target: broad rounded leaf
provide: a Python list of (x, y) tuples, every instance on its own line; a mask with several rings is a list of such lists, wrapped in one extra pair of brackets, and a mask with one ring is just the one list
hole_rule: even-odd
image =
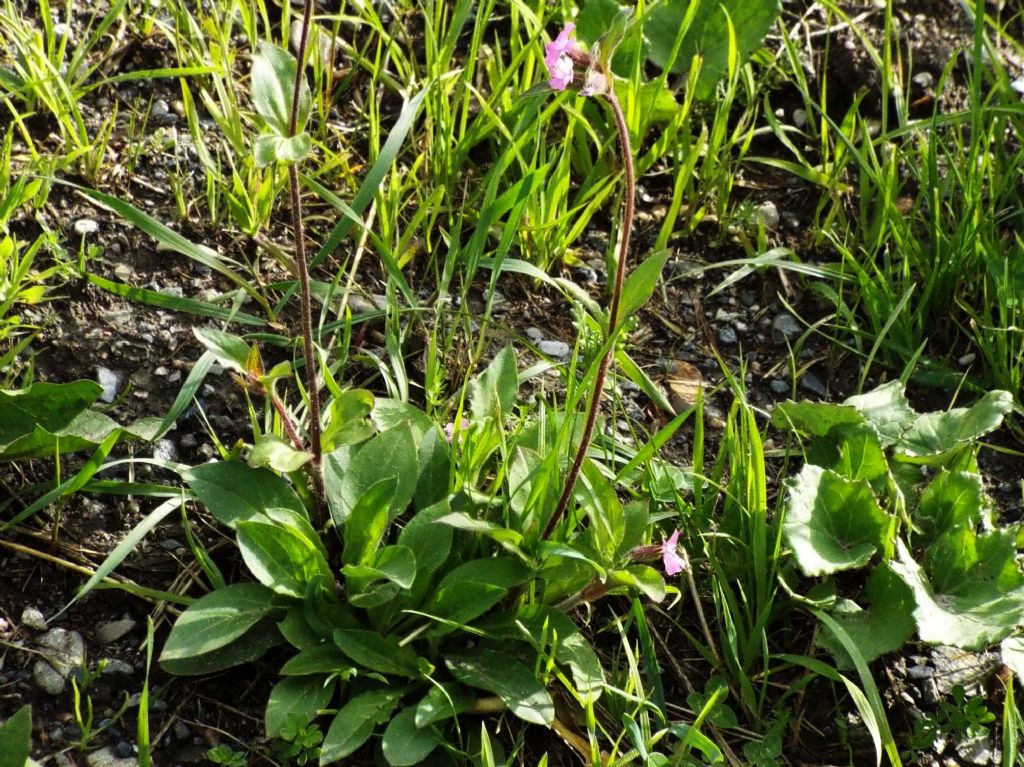
[(913, 614), (917, 624), (919, 637), (926, 642), (950, 645), (976, 651), (1002, 640), (1024, 621), (1024, 588), (1003, 589), (991, 583), (964, 584), (957, 594), (937, 594), (922, 568), (912, 558), (903, 541), (897, 541), (898, 559), (891, 562), (892, 568), (913, 591), (916, 604)]
[(962, 528), (973, 528), (980, 521), (984, 505), (984, 492), (981, 477), (975, 473), (940, 471), (923, 491), (917, 508), (912, 515), (914, 526), (921, 531), (920, 542), (916, 536), (913, 540), (915, 546), (928, 547), (944, 534)]
[(909, 457), (937, 456), (974, 441), (999, 427), (1005, 414), (1011, 412), (1013, 405), (1013, 397), (1008, 391), (995, 391), (987, 393), (969, 408), (955, 408), (945, 412), (924, 414), (917, 417), (907, 429), (897, 445), (898, 452)]
[(832, 471), (808, 464), (789, 486), (789, 506), (784, 525), (784, 534), (802, 570), (809, 576), (818, 576), (864, 566), (884, 542), (890, 519), (879, 506), (869, 485), (863, 481), (850, 482)]
[(911, 407), (905, 395), (902, 382), (897, 379), (877, 387), (873, 390), (860, 395), (855, 395), (846, 399), (843, 404), (856, 408), (870, 425), (874, 427), (881, 436), (883, 446), (887, 447), (898, 442), (906, 428), (913, 422), (917, 415)]

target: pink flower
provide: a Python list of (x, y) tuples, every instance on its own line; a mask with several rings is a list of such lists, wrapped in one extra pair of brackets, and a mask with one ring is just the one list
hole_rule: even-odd
[[(453, 421), (445, 425), (443, 430), (447, 442), (451, 443), (455, 435), (456, 425)], [(470, 427), (470, 422), (467, 418), (462, 418), (459, 425), (458, 429), (460, 432), (465, 430)]]
[(661, 549), (662, 556), (665, 573), (668, 575), (677, 575), (685, 569), (686, 563), (684, 559), (678, 554), (678, 540), (680, 532), (677, 528), (670, 537), (663, 542)]
[(574, 23), (569, 22), (554, 40), (546, 45), (545, 52), (545, 62), (550, 76), (549, 83), (554, 90), (565, 90), (573, 79), (573, 62), (569, 54), (577, 45), (572, 37), (575, 27)]

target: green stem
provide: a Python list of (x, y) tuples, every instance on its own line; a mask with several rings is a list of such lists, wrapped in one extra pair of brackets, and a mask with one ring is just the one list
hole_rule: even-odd
[[(312, 455), (311, 470), (315, 489), (317, 521), (318, 526), (325, 521), (321, 470), (322, 456), (320, 417), (320, 404), (314, 350), (310, 284), (307, 262), (299, 179), (297, 164), (293, 162), (288, 166), (295, 245), (295, 260), (301, 300), (301, 325), (309, 407), (309, 436)], [(289, 129), (289, 136), (295, 136), (298, 131), (298, 116), (303, 69), (312, 14), (312, 0), (305, 0), (292, 100)]]
[(581, 442), (577, 450), (557, 506), (544, 531), (542, 538), (547, 540), (564, 515), (592, 438), (604, 386), (614, 353), (622, 288), (624, 283), (630, 239), (634, 216), (635, 192), (635, 175), (633, 158), (625, 116), (611, 85), (603, 95), (613, 112), (618, 133), (618, 142), (625, 173), (625, 195), (622, 231), (616, 269), (608, 315), (607, 332), (610, 343), (598, 366)]

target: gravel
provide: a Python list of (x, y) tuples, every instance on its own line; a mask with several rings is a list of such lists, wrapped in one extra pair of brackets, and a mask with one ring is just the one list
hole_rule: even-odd
[(95, 638), (98, 644), (105, 645), (117, 641), (133, 630), (137, 625), (136, 621), (130, 618), (118, 620), (112, 621), (98, 625), (95, 632)]
[(21, 624), (30, 628), (41, 631), (46, 631), (48, 627), (47, 622), (42, 612), (38, 609), (34, 607), (28, 606), (23, 611), (21, 617)]

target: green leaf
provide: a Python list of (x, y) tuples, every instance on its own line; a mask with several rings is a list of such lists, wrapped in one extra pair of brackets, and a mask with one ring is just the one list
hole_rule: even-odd
[(508, 589), (519, 585), (527, 581), (532, 574), (530, 568), (517, 558), (500, 556), (471, 560), (460, 565), (451, 570), (441, 579), (439, 587), (446, 587), (456, 583), (469, 582), (489, 584)]
[(1024, 636), (1015, 636), (1004, 639), (1000, 645), (1002, 663), (1012, 670), (1018, 681), (1024, 680)]
[(860, 412), (868, 423), (875, 427), (882, 439), (882, 447), (888, 447), (899, 442), (903, 433), (917, 416), (905, 396), (902, 382), (898, 379), (882, 385), (871, 391), (860, 395), (851, 396), (844, 401), (844, 405), (852, 406)]
[(236, 527), (238, 544), (244, 561), (255, 577), (265, 586), (280, 594), (300, 599), (304, 597), (308, 583), (319, 575), (330, 580), (332, 573), (322, 553), (299, 531), (291, 527), (259, 521), (238, 521)]
[(490, 692), (500, 697), (512, 713), (529, 723), (549, 725), (554, 721), (554, 706), (550, 695), (528, 668), (511, 656), (491, 650), (481, 649), (457, 654), (446, 658), (446, 665), (459, 682)]
[(1016, 531), (1012, 529), (996, 530), (979, 535), (971, 528), (962, 528), (948, 532), (939, 538), (925, 553), (924, 567), (936, 591), (945, 594), (967, 594), (980, 584), (993, 586), (1001, 591), (1009, 591), (1020, 587), (1024, 579), (1017, 561)]
[[(349, 593), (349, 600), (354, 605), (362, 607), (378, 606), (389, 600), (402, 589), (410, 589), (416, 576), (416, 560), (411, 550), (404, 546), (392, 545), (384, 548), (377, 553), (370, 565), (344, 565), (343, 572)], [(373, 584), (379, 584), (374, 588), (370, 589)]]
[(505, 346), (494, 358), (487, 367), (469, 386), (470, 408), (474, 419), (481, 422), (493, 417), (501, 422), (514, 406), (518, 390), (518, 376), (515, 353), (512, 347)]
[(913, 612), (921, 641), (949, 645), (976, 651), (1002, 640), (1024, 621), (1024, 588), (1004, 589), (990, 582), (972, 583), (963, 581), (955, 594), (937, 593), (922, 568), (913, 559), (902, 540), (897, 540), (898, 559), (891, 562), (892, 568), (914, 592), (916, 606)]
[(223, 461), (198, 465), (182, 472), (182, 477), (199, 500), (220, 523), (233, 528), (238, 521), (258, 519), (267, 507), (282, 507), (304, 516), (306, 512), (301, 502), (288, 482), (275, 473), (262, 468), (254, 469), (242, 463), (233, 461)]
[(994, 391), (986, 394), (969, 408), (955, 408), (945, 412), (924, 414), (917, 417), (904, 433), (897, 446), (897, 451), (901, 454), (912, 457), (938, 456), (976, 440), (999, 427), (1005, 414), (1011, 412), (1013, 405), (1012, 394), (1004, 391)]
[(257, 135), (253, 145), (253, 156), (258, 168), (265, 168), (276, 162), (279, 145), (285, 140), (280, 136), (272, 133)]
[(250, 348), (249, 344), (241, 338), (232, 334), (212, 328), (194, 328), (193, 332), (196, 337), (215, 357), (222, 366), (235, 372), (246, 378)]
[(352, 754), (368, 740), (377, 725), (387, 720), (397, 705), (402, 694), (402, 690), (388, 689), (381, 689), (365, 692), (352, 698), (338, 711), (327, 732), (321, 747), (320, 763), (322, 767), (339, 761)]
[(630, 25), (634, 12), (633, 8), (628, 7), (619, 9), (609, 26), (599, 40), (600, 60), (605, 68), (609, 68), (613, 55), (625, 36), (626, 32)]
[(836, 426), (846, 424), (864, 424), (865, 417), (855, 408), (849, 405), (839, 405), (824, 403), (800, 402), (787, 401), (779, 404), (772, 411), (771, 422), (775, 428), (785, 431), (793, 431), (806, 436), (824, 437)]
[(387, 763), (393, 767), (412, 767), (420, 764), (441, 742), (437, 732), (431, 726), (419, 727), (416, 722), (416, 708), (411, 707), (405, 709), (392, 718), (384, 733), (382, 743), (382, 752)]
[(388, 674), (413, 678), (419, 675), (417, 657), (409, 647), (400, 645), (397, 637), (385, 636), (373, 631), (352, 629), (348, 630), (338, 629), (333, 634), (335, 644), (353, 661), (368, 670), (383, 674)]
[(345, 530), (347, 520), (360, 499), (382, 480), (394, 478), (397, 484), (387, 510), (387, 520), (391, 521), (410, 505), (417, 483), (417, 455), (416, 442), (409, 422), (405, 421), (358, 445), (343, 445), (325, 457), (324, 482), (332, 517), (338, 530)]
[[(859, 649), (865, 661), (870, 662), (884, 654), (898, 650), (914, 635), (915, 627), (912, 613), (914, 602), (913, 594), (907, 586), (884, 562), (873, 570), (868, 580), (864, 595), (871, 607), (851, 613), (832, 612), (832, 617), (843, 628)], [(820, 644), (831, 652), (836, 659), (839, 668), (850, 668), (854, 665), (843, 644), (825, 627), (820, 638)]]
[(419, 702), (415, 708), (415, 722), (418, 727), (424, 727), (433, 723), (453, 718), (460, 714), (472, 709), (475, 699), (463, 686), (451, 683), (432, 686), (425, 696)]
[(807, 458), (808, 462), (834, 471), (849, 480), (872, 480), (884, 475), (888, 470), (888, 463), (881, 446), (880, 438), (873, 426), (866, 424), (839, 424), (831, 429), (825, 438), (815, 440)]
[(312, 141), (310, 135), (304, 132), (302, 132), (294, 136), (283, 139), (279, 142), (275, 148), (275, 159), (280, 162), (287, 164), (300, 162), (310, 154), (312, 147)]
[(436, 524), (436, 520), (448, 513), (450, 509), (448, 502), (444, 500), (418, 512), (406, 524), (398, 538), (399, 545), (405, 546), (413, 552), (417, 565), (417, 580), (429, 578), (447, 559), (451, 549), (453, 538), (453, 530), (443, 525)]
[(984, 508), (985, 498), (981, 476), (967, 472), (951, 472), (941, 469), (923, 491), (917, 509), (911, 514), (915, 530), (920, 532), (920, 536), (915, 535), (913, 541), (916, 547), (929, 548), (943, 535), (956, 530), (974, 527), (980, 522)]
[(662, 601), (666, 595), (666, 588), (664, 579), (658, 571), (647, 565), (635, 565), (625, 568), (612, 571), (608, 574), (612, 581), (638, 591), (655, 603)]
[(31, 735), (31, 708), (27, 705), (23, 705), (9, 718), (0, 725), (0, 763), (5, 767), (23, 767), (29, 758), (32, 740)]
[(453, 528), (486, 536), (499, 543), (517, 547), (522, 543), (522, 535), (515, 531), (484, 519), (479, 519), (464, 512), (452, 512), (437, 519), (435, 524), (446, 525)]
[(240, 583), (227, 586), (210, 593), (191, 605), (178, 617), (165, 644), (160, 657), (161, 662), (173, 660), (184, 660), (222, 648), (239, 638), (276, 609), (272, 602), (273, 592), (261, 585), (253, 583)]
[(0, 391), (0, 451), (16, 440), (32, 433), (37, 429), (53, 434), (66, 429), (76, 417), (97, 400), (104, 390), (94, 381), (79, 380), (71, 383), (61, 384), (38, 382), (26, 389)]
[(260, 434), (256, 439), (255, 444), (249, 454), (247, 460), (248, 465), (253, 468), (267, 467), (284, 474), (288, 474), (298, 470), (312, 459), (312, 454), (306, 451), (297, 449), (289, 442), (274, 434)]
[(281, 643), (282, 639), (281, 635), (272, 621), (265, 620), (258, 623), (251, 629), (231, 643), (206, 653), (187, 657), (163, 658), (159, 661), (166, 672), (182, 676), (210, 674), (250, 662), (259, 658), (271, 648)]
[(656, 287), (661, 274), (670, 254), (669, 250), (661, 250), (649, 256), (630, 273), (625, 280), (623, 285), (617, 323), (620, 327), (626, 320), (648, 302)]
[(423, 610), (440, 621), (435, 627), (428, 631), (428, 635), (432, 637), (442, 636), (456, 630), (484, 614), (502, 600), (509, 590), (491, 583), (467, 582), (460, 582), (438, 588)]
[(281, 668), (279, 673), (284, 676), (299, 676), (317, 674), (329, 674), (346, 678), (355, 670), (347, 658), (334, 644), (325, 642), (311, 646), (301, 650), (287, 661)]
[(388, 524), (389, 508), (397, 490), (398, 482), (397, 477), (388, 477), (375, 483), (358, 499), (346, 521), (344, 538), (343, 561), (348, 565), (360, 565), (372, 559), (380, 543)]
[(503, 632), (501, 627), (490, 624), (486, 627), (489, 633), (500, 635), (508, 639), (521, 638), (524, 629), (534, 640), (546, 635), (554, 647), (556, 661), (568, 667), (572, 676), (575, 692), (585, 700), (597, 700), (606, 685), (602, 663), (590, 643), (570, 617), (561, 611), (534, 603), (517, 611)]
[[(297, 67), (295, 59), (290, 53), (266, 41), (261, 41), (252, 61), (251, 80), (251, 97), (257, 111), (267, 124), (279, 137), (286, 138), (290, 136), (290, 117)], [(304, 130), (310, 107), (310, 91), (303, 76), (300, 89), (297, 131)]]
[(789, 507), (784, 524), (784, 534), (803, 572), (810, 577), (865, 566), (878, 548), (884, 545), (889, 525), (889, 518), (879, 506), (869, 485), (863, 481), (850, 482), (832, 471), (808, 464), (804, 466), (797, 478), (789, 482)]
[[(744, 62), (760, 45), (782, 11), (779, 0), (695, 0), (699, 5), (675, 59), (670, 60), (678, 34), (690, 9), (689, 0), (668, 0), (652, 10), (645, 21), (643, 29), (650, 59), (660, 67), (667, 68), (674, 74), (687, 73), (694, 55), (702, 58), (695, 96), (699, 100), (708, 100), (714, 96), (717, 84), (728, 71), (730, 55), (734, 55), (739, 63)], [(736, 51), (730, 51), (730, 19), (735, 36)]]
[(289, 714), (295, 714), (307, 722), (314, 720), (319, 711), (328, 707), (332, 699), (336, 683), (325, 675), (293, 676), (284, 679), (275, 684), (270, 693), (265, 710), (265, 724), (267, 738), (276, 738), (280, 735)]

